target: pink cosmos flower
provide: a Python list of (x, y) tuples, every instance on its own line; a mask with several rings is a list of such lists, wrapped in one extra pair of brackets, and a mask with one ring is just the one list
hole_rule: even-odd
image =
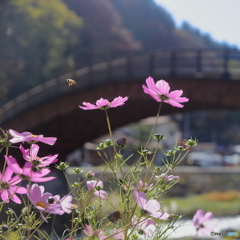
[(0, 190), (1, 198), (4, 202), (8, 203), (10, 199), (15, 202), (19, 204), (21, 204), (21, 200), (19, 198), (16, 194), (17, 193), (21, 194), (25, 194), (27, 193), (27, 189), (23, 187), (17, 186), (15, 186), (23, 180), (17, 176), (12, 177), (13, 172), (10, 167), (6, 167), (5, 171), (3, 175), (0, 171)]
[(94, 178), (95, 174), (94, 172), (90, 171), (88, 171), (88, 173), (86, 175), (87, 178), (90, 179)]
[(133, 225), (135, 225), (135, 228), (139, 230), (138, 231), (141, 235), (145, 235), (147, 237), (153, 237), (154, 234), (156, 230), (155, 224), (156, 224), (155, 222), (148, 218), (143, 218), (143, 217), (139, 220), (137, 222), (137, 218), (135, 215), (132, 220), (133, 220)]
[(93, 230), (92, 227), (86, 224), (85, 223), (85, 228), (87, 229), (83, 230), (83, 233), (87, 236), (91, 237), (93, 236), (97, 236), (99, 240), (100, 239), (104, 239), (108, 237), (107, 236), (106, 237), (101, 229), (99, 229)]
[(33, 135), (32, 133), (28, 132), (24, 132), (20, 133), (14, 130), (10, 129), (9, 130), (10, 135), (14, 138), (10, 139), (11, 144), (12, 143), (25, 142), (34, 143), (38, 142), (42, 142), (49, 145), (54, 145), (57, 138), (53, 137), (45, 137), (42, 135)]
[[(104, 200), (106, 200), (106, 196), (108, 193), (100, 188), (103, 188), (103, 183), (100, 179), (99, 181), (95, 180), (90, 180), (92, 181), (87, 181), (86, 183), (88, 190), (93, 190), (93, 193), (100, 198)], [(97, 188), (99, 189), (96, 189)]]
[[(46, 192), (45, 194), (44, 191), (44, 186), (39, 186), (36, 184), (34, 184), (30, 187), (31, 186), (27, 185), (28, 190), (27, 195), (32, 204), (40, 211), (41, 216), (45, 222), (49, 222), (47, 220), (43, 214), (43, 212), (60, 215), (64, 214), (61, 204), (58, 204), (54, 203), (54, 196), (50, 193)], [(53, 203), (51, 203), (51, 201), (53, 198)]]
[(96, 105), (87, 102), (83, 102), (83, 105), (85, 106), (78, 106), (81, 108), (85, 110), (91, 110), (98, 109), (105, 110), (109, 108), (113, 108), (124, 105), (125, 103), (128, 99), (128, 97), (121, 98), (123, 97), (120, 96), (116, 98), (111, 102), (110, 102), (106, 99), (104, 99), (102, 98), (96, 101)]
[(138, 206), (142, 209), (143, 213), (146, 213), (151, 216), (158, 219), (167, 220), (169, 216), (169, 214), (165, 212), (162, 212), (160, 208), (160, 203), (156, 200), (155, 199), (151, 200), (148, 201), (144, 192), (139, 192), (135, 189), (134, 188), (133, 194), (136, 202)]
[(200, 209), (199, 208), (193, 217), (193, 223), (196, 228), (197, 234), (196, 232), (196, 236), (210, 236), (210, 232), (211, 232), (217, 227), (218, 223), (217, 221), (212, 220), (213, 216), (213, 213), (211, 212), (206, 212), (204, 215), (204, 210)]
[(177, 180), (181, 177), (173, 175), (171, 175), (161, 174), (160, 176), (155, 176), (155, 178), (156, 180), (160, 178), (162, 178), (167, 182), (169, 182), (173, 180)]
[(144, 85), (142, 85), (143, 89), (146, 94), (148, 94), (158, 102), (165, 102), (175, 107), (183, 108), (183, 105), (179, 103), (186, 102), (190, 101), (189, 100), (188, 98), (182, 97), (181, 96), (183, 92), (182, 90), (177, 90), (170, 92), (170, 87), (168, 83), (164, 80), (159, 80), (155, 85), (153, 78), (149, 77), (146, 80), (147, 87)]
[(40, 147), (36, 144), (32, 144), (30, 148), (26, 150), (21, 144), (19, 148), (20, 149), (23, 155), (23, 157), (26, 161), (31, 162), (34, 166), (39, 167), (44, 167), (49, 165), (58, 161), (58, 159), (56, 159), (58, 155), (59, 154), (44, 156), (46, 157), (41, 157), (41, 158), (37, 156)]
[(62, 210), (66, 213), (71, 213), (72, 201), (72, 197), (73, 196), (69, 195), (64, 196), (61, 200), (59, 195), (55, 195), (54, 198), (54, 203), (60, 204), (62, 206)]
[(25, 163), (23, 167), (24, 168), (21, 168), (14, 157), (10, 156), (5, 156), (5, 159), (10, 169), (20, 178), (25, 180), (29, 180), (33, 182), (44, 182), (52, 180), (56, 178), (57, 177), (48, 177), (42, 178), (51, 172), (49, 169), (45, 168), (42, 169), (36, 172), (35, 172), (32, 170), (34, 166), (33, 165), (32, 163), (28, 162)]
[(138, 184), (138, 186), (141, 190), (145, 190), (150, 191), (153, 189), (153, 184), (148, 185), (147, 183), (144, 183), (141, 179)]
[(114, 229), (114, 231), (115, 235), (113, 237), (117, 240), (125, 240), (124, 233), (124, 231), (120, 229)]

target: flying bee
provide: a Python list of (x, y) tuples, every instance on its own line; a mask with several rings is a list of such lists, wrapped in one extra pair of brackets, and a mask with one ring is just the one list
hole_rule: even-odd
[(116, 143), (119, 147), (124, 148), (127, 142), (127, 139), (125, 138), (122, 138), (118, 139)]
[(67, 83), (68, 81), (69, 86), (77, 84), (75, 83), (77, 82), (71, 79), (66, 79)]
[(110, 212), (108, 216), (109, 221), (111, 221), (113, 223), (117, 222), (120, 218), (121, 220), (121, 213), (118, 211), (113, 211), (115, 212)]

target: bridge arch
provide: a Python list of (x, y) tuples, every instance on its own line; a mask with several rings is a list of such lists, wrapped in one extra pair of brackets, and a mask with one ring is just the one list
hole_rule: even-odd
[[(59, 153), (63, 158), (70, 152), (82, 146), (82, 144), (106, 133), (107, 127), (104, 112), (99, 110), (85, 111), (78, 107), (83, 101), (94, 102), (101, 97), (110, 99), (119, 96), (129, 96), (129, 99), (124, 106), (108, 110), (113, 129), (156, 114), (158, 105), (151, 97), (142, 91), (142, 84), (145, 84), (145, 80), (150, 74), (155, 80), (164, 79), (168, 81), (172, 90), (183, 89), (184, 95), (190, 99), (189, 103), (184, 103), (184, 108), (180, 109), (164, 104), (162, 110), (162, 114), (207, 109), (217, 109), (221, 108), (236, 109), (240, 107), (239, 95), (240, 83), (240, 70), (231, 66), (231, 61), (240, 61), (240, 53), (235, 51), (233, 55), (227, 50), (180, 50), (178, 51), (162, 51), (150, 54), (119, 59), (80, 69), (51, 80), (30, 90), (3, 106), (0, 110), (0, 123), (2, 128), (7, 129), (11, 128), (21, 132), (26, 130), (38, 134), (43, 134), (47, 136), (55, 136), (59, 139), (51, 149), (51, 153)], [(69, 87), (66, 82), (66, 77), (76, 80), (77, 84)]]

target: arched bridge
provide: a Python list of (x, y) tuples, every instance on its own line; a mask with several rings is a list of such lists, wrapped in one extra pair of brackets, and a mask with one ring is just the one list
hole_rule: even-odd
[[(54, 136), (58, 138), (57, 144), (50, 148), (50, 153), (60, 153), (63, 158), (70, 152), (82, 146), (83, 143), (107, 133), (107, 127), (104, 112), (99, 110), (85, 111), (78, 107), (83, 101), (94, 102), (101, 97), (110, 99), (119, 96), (129, 96), (129, 100), (124, 106), (109, 110), (110, 121), (113, 129), (149, 116), (153, 116), (157, 113), (158, 104), (150, 96), (143, 93), (142, 86), (148, 76), (152, 76), (155, 80), (164, 79), (168, 81), (172, 90), (183, 89), (185, 97), (190, 98), (189, 102), (184, 104), (184, 109), (175, 108), (165, 104), (162, 109), (162, 114), (177, 112), (190, 111), (201, 109), (209, 109), (224, 108), (233, 109), (240, 108), (239, 94), (240, 88), (240, 52), (226, 49), (200, 49), (198, 50), (172, 50), (158, 51), (148, 54), (124, 58), (98, 64), (80, 69), (50, 80), (17, 97), (0, 108), (0, 126), (4, 129), (12, 128), (20, 132), (29, 131), (35, 134), (43, 134), (47, 136)], [(69, 87), (66, 82), (67, 77), (73, 79), (78, 83)]]

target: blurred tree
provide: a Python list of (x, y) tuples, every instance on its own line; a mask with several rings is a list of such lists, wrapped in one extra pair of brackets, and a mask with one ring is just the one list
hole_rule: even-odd
[(69, 0), (0, 0), (0, 80), (2, 84), (0, 91), (0, 104), (14, 97), (36, 85), (73, 69), (139, 52), (154, 51), (158, 49), (175, 48), (193, 48), (222, 47), (222, 45), (213, 41), (209, 35), (201, 33), (198, 29), (194, 28), (186, 22), (178, 29), (171, 15), (162, 7), (151, 0), (89, 0), (85, 1)]
[(121, 20), (121, 17), (114, 7), (110, 0), (103, 0), (99, 1), (93, 0), (84, 1), (68, 0), (62, 0), (67, 4), (70, 9), (74, 11), (80, 16), (84, 19), (84, 25), (81, 37), (84, 48), (78, 48), (78, 54), (77, 58), (80, 66), (82, 62), (89, 64), (105, 61), (119, 57), (124, 56), (141, 48), (141, 45), (133, 39), (131, 32), (124, 27)]
[(179, 40), (178, 41), (180, 46), (184, 48), (192, 47), (193, 48), (203, 48), (210, 47), (214, 48), (219, 47), (223, 47), (221, 44), (213, 40), (209, 34), (207, 33), (203, 33), (198, 29), (192, 26), (187, 22), (183, 22), (180, 29), (177, 29), (176, 33), (178, 37)]
[(175, 24), (171, 16), (165, 9), (158, 5), (152, 0), (118, 0), (120, 1), (111, 0), (117, 10), (121, 16), (123, 21), (123, 25), (131, 31), (136, 40), (140, 41), (143, 47), (143, 50), (146, 51), (155, 50), (161, 48), (169, 48), (177, 45), (177, 40), (175, 34)]
[[(0, 64), (0, 80), (3, 84), (3, 92), (1, 98), (2, 102), (5, 97), (11, 98), (28, 89), (44, 81), (70, 70), (74, 67), (74, 61), (68, 49), (77, 44), (78, 40), (76, 33), (82, 26), (82, 19), (73, 12), (68, 9), (64, 3), (59, 0), (14, 0), (1, 3), (0, 48)], [(9, 91), (5, 90), (10, 86)]]
[(10, 1), (0, 1), (0, 80), (1, 84), (0, 93), (0, 102), (1, 102), (6, 98), (9, 88), (20, 75), (21, 77), (21, 70), (18, 65), (17, 58), (15, 57), (16, 55), (12, 47), (11, 48), (9, 43), (10, 39), (10, 35), (12, 34), (12, 30), (10, 27), (10, 18), (9, 14), (10, 8)]
[(142, 50), (145, 51), (151, 51), (159, 49), (174, 48), (195, 48), (218, 47), (223, 47), (223, 45), (218, 43), (212, 39), (210, 35), (202, 32), (198, 29), (193, 27), (188, 23), (184, 22), (180, 28), (177, 27), (170, 13), (167, 12), (164, 8), (157, 4), (152, 0), (110, 0), (115, 7), (122, 19), (124, 26), (131, 31), (135, 39), (141, 43), (143, 47)]

